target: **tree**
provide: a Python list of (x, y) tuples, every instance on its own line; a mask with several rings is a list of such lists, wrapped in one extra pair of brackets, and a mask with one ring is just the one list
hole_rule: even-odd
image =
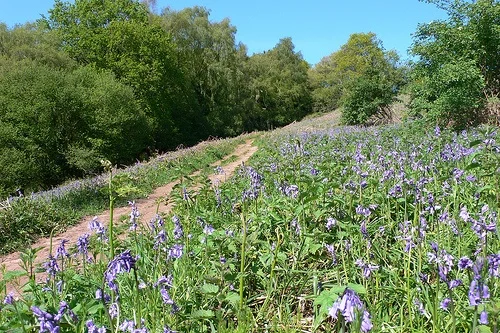
[(248, 61), (248, 69), (250, 80), (250, 86), (256, 104), (253, 112), (247, 115), (246, 126), (250, 128), (267, 129), (273, 126), (283, 126), (295, 120), (299, 120), (311, 111), (312, 102), (308, 74), (309, 65), (304, 60), (300, 52), (295, 52), (291, 38), (283, 38), (271, 51), (253, 55)]
[(236, 29), (227, 18), (219, 22), (212, 22), (209, 18), (210, 13), (206, 8), (196, 6), (177, 11), (166, 8), (162, 14), (162, 23), (166, 31), (170, 33), (177, 46), (178, 58), (186, 75), (187, 84), (191, 89), (197, 110), (198, 128), (200, 135), (233, 135), (242, 131), (241, 118), (243, 111), (240, 105), (245, 105), (244, 99), (249, 94), (245, 94), (245, 84), (246, 78), (243, 72), (243, 65), (247, 58), (245, 45), (235, 45), (235, 39)]
[(50, 16), (44, 20), (48, 28), (58, 33), (62, 41), (61, 46), (77, 61), (81, 64), (94, 66), (100, 69), (111, 70), (119, 80), (132, 87), (153, 125), (155, 144), (158, 149), (172, 148), (191, 136), (192, 128), (182, 119), (190, 117), (191, 111), (186, 105), (186, 100), (183, 73), (179, 68), (175, 54), (175, 46), (156, 19), (150, 13), (145, 5), (133, 0), (104, 1), (100, 0), (77, 0), (73, 3), (64, 2), (57, 0), (53, 9), (49, 11)]
[(448, 19), (419, 25), (415, 34), (412, 53), (419, 58), (413, 66), (411, 91), (412, 95), (411, 108), (411, 115), (415, 117), (423, 117), (433, 123), (458, 129), (474, 124), (484, 119), (485, 104), (497, 100), (500, 93), (500, 2), (493, 0), (480, 0), (472, 2), (461, 0), (433, 0), (425, 2), (433, 3), (448, 13)]
[(4, 26), (0, 27), (0, 195), (7, 195), (19, 187), (29, 190), (38, 190), (57, 184), (65, 179), (96, 171), (100, 168), (100, 159), (105, 158), (117, 163), (126, 163), (132, 161), (142, 151), (149, 140), (150, 131), (146, 116), (141, 111), (131, 88), (119, 82), (112, 73), (85, 66), (80, 66), (57, 48), (57, 41), (51, 33), (44, 35), (36, 25), (29, 24), (9, 30)]
[(341, 49), (322, 59), (310, 72), (310, 76), (313, 87), (314, 107), (316, 111), (329, 111), (344, 105), (343, 117), (347, 124), (358, 124), (366, 122), (370, 117), (387, 109), (387, 103), (391, 103), (403, 83), (403, 73), (398, 65), (399, 58), (395, 51), (385, 51), (381, 42), (374, 33), (353, 33)]

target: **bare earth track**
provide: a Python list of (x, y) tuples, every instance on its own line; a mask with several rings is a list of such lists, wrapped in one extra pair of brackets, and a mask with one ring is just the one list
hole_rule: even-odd
[[(158, 188), (146, 198), (137, 200), (136, 205), (140, 214), (141, 221), (146, 223), (157, 215), (157, 208), (159, 214), (167, 214), (172, 210), (173, 204), (166, 201), (165, 198), (169, 196), (175, 186), (179, 184), (181, 180), (177, 180)], [(228, 163), (222, 167), (224, 173), (213, 174), (208, 177), (213, 186), (223, 182), (233, 175), (238, 166), (247, 161), (256, 151), (257, 147), (252, 145), (253, 140), (247, 140), (246, 142), (236, 147), (235, 151), (221, 160), (213, 164), (213, 167), (220, 166), (225, 161), (232, 157), (236, 157), (234, 161)], [(52, 242), (54, 249), (64, 239), (69, 241), (67, 245), (69, 247), (75, 245), (78, 238), (85, 233), (89, 232), (88, 225), (95, 216), (87, 216), (81, 220), (78, 224), (69, 228), (64, 232), (52, 238)], [(43, 238), (32, 244), (32, 248), (40, 248), (35, 259), (35, 266), (41, 265), (48, 257), (50, 253), (50, 238)], [(20, 252), (15, 252), (4, 256), (0, 257), (0, 266), (5, 265), (5, 271), (22, 270), (20, 256)], [(20, 296), (22, 287), (27, 281), (27, 277), (23, 277), (18, 279), (15, 284), (11, 284), (7, 286), (7, 291)], [(130, 214), (130, 207), (127, 206), (114, 209), (114, 220), (117, 224), (121, 216)], [(96, 217), (101, 223), (105, 224), (109, 221), (110, 215), (110, 211), (106, 210)], [(190, 175), (190, 177), (195, 177), (200, 175), (200, 170)], [(37, 280), (41, 280), (44, 274), (37, 274)], [(0, 273), (0, 281), (3, 277), (1, 271)]]

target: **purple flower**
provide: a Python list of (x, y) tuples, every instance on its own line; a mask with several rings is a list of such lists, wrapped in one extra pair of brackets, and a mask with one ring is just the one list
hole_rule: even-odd
[(130, 229), (131, 231), (135, 231), (137, 228), (137, 222), (140, 215), (140, 214), (137, 207), (135, 203), (135, 201), (130, 201), (127, 203), (131, 206), (130, 221), (130, 225), (131, 223)]
[(168, 251), (168, 258), (173, 259), (179, 259), (183, 254), (183, 245), (181, 244), (174, 244)]
[(301, 231), (301, 227), (297, 220), (297, 219), (294, 218), (291, 222), (291, 228), (294, 229), (295, 233), (298, 235), (300, 235)]
[(467, 257), (463, 257), (459, 260), (458, 265), (458, 267), (463, 270), (467, 269), (468, 268), (472, 268), (473, 266), (473, 262)]
[(449, 289), (453, 289), (459, 286), (463, 285), (463, 284), (462, 280), (458, 279), (454, 279), (449, 282)]
[(470, 182), (474, 182), (478, 179), (473, 175), (467, 175), (466, 178), (467, 181)]
[(337, 320), (339, 312), (343, 316), (346, 322), (353, 322), (355, 318), (355, 312), (363, 308), (363, 305), (359, 297), (352, 289), (346, 288), (342, 296), (339, 296), (332, 306), (329, 310), (329, 315)]
[(173, 228), (174, 239), (177, 240), (183, 237), (183, 230), (182, 226), (180, 222), (180, 218), (178, 216), (174, 215), (172, 218), (172, 222), (174, 223), (174, 230)]
[(79, 237), (76, 243), (78, 251), (78, 253), (82, 254), (85, 258), (87, 256), (88, 252), (89, 241), (90, 235), (86, 233), (85, 234)]
[(14, 299), (12, 294), (10, 293), (6, 296), (5, 297), (3, 301), (4, 304), (12, 305), (14, 303)]
[(422, 302), (417, 298), (415, 298), (413, 303), (417, 308), (419, 312), (421, 315), (425, 315), (426, 313), (426, 312), (425, 308)]
[(116, 256), (109, 262), (105, 274), (106, 280), (108, 283), (108, 285), (113, 282), (118, 274), (124, 272), (130, 272), (132, 268), (134, 268), (136, 262), (136, 258), (135, 258), (130, 254), (130, 250), (127, 250)]
[(363, 237), (363, 238), (367, 239), (369, 238), (369, 234), (368, 234), (366, 226), (366, 220), (363, 220), (360, 227), (360, 231)]
[(207, 235), (211, 235), (216, 230), (209, 224), (205, 224), (204, 226), (203, 233)]
[(48, 275), (49, 274), (51, 276), (55, 276), (57, 272), (61, 271), (60, 270), (56, 260), (52, 255), (49, 255), (48, 261), (44, 263), (44, 267)]
[(88, 330), (88, 333), (106, 333), (106, 329), (107, 328), (103, 327), (98, 328), (91, 319), (86, 322), (86, 326)]
[(69, 242), (68, 240), (64, 239), (63, 238), (60, 242), (60, 244), (57, 249), (56, 252), (56, 259), (60, 258), (69, 257), (69, 253), (67, 252), (65, 248), (65, 244)]
[(158, 247), (166, 241), (166, 234), (164, 229), (163, 229), (159, 231), (155, 237), (154, 249), (158, 249)]
[(53, 333), (59, 333), (60, 331), (59, 322), (60, 321), (55, 319), (53, 315), (49, 313), (42, 310), (36, 306), (32, 306), (31, 309), (33, 313), (37, 318), (38, 321), (40, 325), (40, 333), (46, 332)]
[(57, 314), (54, 318), (56, 321), (60, 321), (60, 320), (66, 312), (73, 321), (74, 322), (78, 322), (78, 318), (74, 312), (70, 309), (68, 305), (65, 301), (61, 301), (60, 303), (60, 307)]
[(120, 323), (119, 329), (123, 332), (134, 332), (135, 326), (135, 322), (132, 320), (127, 320), (127, 319), (123, 321), (121, 325)]
[(164, 286), (168, 289), (170, 289), (173, 285), (173, 276), (171, 275), (166, 276), (168, 277), (162, 276), (161, 276), (153, 286), (155, 287), (160, 286)]
[(467, 207), (465, 206), (464, 205), (461, 209), (459, 214), (460, 218), (466, 222), (469, 220), (470, 216), (467, 210)]
[(373, 325), (371, 321), (371, 316), (368, 311), (364, 310), (363, 312), (363, 316), (361, 326), (361, 331), (367, 333), (365, 332), (369, 332), (373, 327)]
[(488, 323), (488, 313), (484, 310), (483, 310), (480, 315), (479, 322), (479, 324), (483, 325), (487, 325)]
[(110, 317), (114, 319), (115, 318), (118, 316), (119, 312), (119, 308), (117, 303), (115, 302), (116, 303), (111, 303), (108, 310)]
[(337, 261), (335, 248), (333, 244), (328, 244), (325, 246), (328, 252), (332, 258), (332, 264), (335, 265), (337, 264)]
[(372, 272), (378, 269), (379, 267), (378, 265), (374, 265), (369, 263), (365, 263), (362, 259), (357, 259), (355, 263), (357, 266), (363, 269), (363, 275), (365, 278), (369, 278)]
[(170, 296), (168, 292), (165, 288), (161, 288), (160, 291), (160, 293), (162, 297), (163, 302), (170, 305), (174, 304), (174, 303)]
[(492, 254), (488, 256), (488, 269), (490, 276), (495, 277), (499, 277), (500, 275), (500, 269), (499, 271), (500, 263), (500, 254)]
[(286, 185), (282, 187), (282, 192), (288, 197), (296, 199), (297, 197), (299, 193), (299, 189), (297, 185)]
[(327, 220), (326, 226), (327, 230), (331, 230), (337, 223), (337, 220), (331, 217), (328, 217)]
[(109, 294), (103, 293), (102, 289), (98, 288), (100, 289), (97, 289), (95, 294), (95, 298), (99, 300), (103, 300), (105, 304), (106, 303), (109, 303), (111, 300), (111, 298)]
[(440, 308), (444, 310), (448, 310), (448, 308), (452, 301), (450, 298), (445, 298), (440, 304)]
[(97, 220), (97, 216), (93, 218), (91, 222), (89, 222), (89, 226), (90, 230), (95, 232), (98, 236), (99, 234), (99, 239), (102, 241), (106, 240), (106, 235), (105, 237), (106, 230), (102, 224)]
[(371, 215), (371, 212), (369, 208), (366, 208), (360, 205), (359, 204), (356, 208), (356, 213), (363, 216), (367, 217)]
[(473, 279), (470, 284), (468, 295), (469, 301), (470, 306), (475, 306), (480, 305), (482, 300), (484, 299), (488, 299), (490, 298), (490, 294), (488, 286), (481, 282), (476, 279)]

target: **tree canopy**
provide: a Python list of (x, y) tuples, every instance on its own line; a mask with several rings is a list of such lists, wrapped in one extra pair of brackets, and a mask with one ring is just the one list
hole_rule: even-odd
[(346, 44), (342, 45), (339, 50), (322, 59), (309, 73), (313, 87), (314, 109), (318, 111), (330, 111), (343, 105), (343, 120), (349, 124), (363, 124), (372, 116), (385, 110), (393, 101), (403, 82), (403, 74), (398, 64), (399, 58), (395, 51), (385, 51), (381, 42), (374, 33), (358, 33), (352, 34)]
[(461, 0), (430, 0), (426, 2), (435, 4), (447, 12), (448, 19), (419, 25), (414, 38), (412, 53), (418, 57), (412, 75), (412, 89), (411, 114), (415, 117), (423, 117), (442, 126), (450, 125), (458, 129), (478, 122), (489, 116), (485, 107), (488, 102), (497, 101), (500, 91), (500, 2), (493, 0), (480, 0), (472, 2)]

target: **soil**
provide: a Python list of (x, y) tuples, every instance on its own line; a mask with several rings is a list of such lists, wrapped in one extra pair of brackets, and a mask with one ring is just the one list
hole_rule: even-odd
[[(173, 189), (180, 183), (179, 179), (158, 188), (145, 199), (140, 199), (135, 202), (137, 208), (140, 214), (140, 220), (143, 224), (149, 222), (157, 213), (162, 214), (168, 214), (173, 209), (173, 204), (167, 200)], [(254, 140), (247, 140), (244, 144), (238, 145), (233, 153), (225, 157), (221, 160), (212, 164), (214, 168), (221, 165), (223, 172), (210, 175), (208, 177), (213, 186), (223, 182), (230, 178), (238, 167), (246, 162), (256, 151), (257, 147), (252, 145)], [(64, 239), (69, 241), (66, 245), (66, 249), (76, 244), (77, 239), (85, 233), (89, 233), (89, 223), (95, 216), (87, 216), (78, 223), (52, 238), (52, 242), (54, 250), (59, 245), (60, 241)], [(32, 244), (32, 248), (40, 248), (34, 262), (36, 266), (43, 264), (49, 258), (51, 238), (43, 238)], [(0, 257), (0, 267), (5, 266), (5, 271), (22, 270), (20, 256), (20, 252), (16, 252)], [(11, 293), (16, 296), (20, 296), (22, 287), (27, 281), (27, 277), (24, 276), (7, 285), (7, 293)], [(130, 215), (131, 208), (126, 206), (113, 209), (113, 219), (117, 225), (122, 215)], [(100, 222), (106, 225), (110, 218), (110, 211), (106, 210), (96, 217)], [(46, 278), (43, 273), (37, 275), (37, 281), (41, 281)], [(188, 176), (191, 178), (200, 176), (200, 170)], [(188, 190), (197, 190), (197, 185)], [(0, 270), (0, 280), (4, 277)], [(231, 158), (233, 162), (224, 163)]]

